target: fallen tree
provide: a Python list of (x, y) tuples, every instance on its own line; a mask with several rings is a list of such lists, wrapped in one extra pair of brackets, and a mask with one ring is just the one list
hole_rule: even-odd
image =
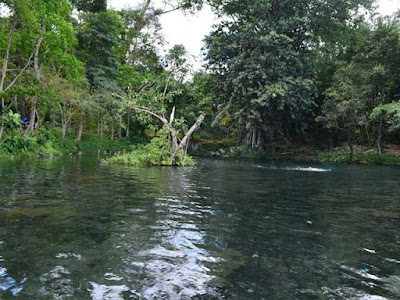
[(145, 113), (161, 121), (163, 125), (162, 129), (158, 131), (156, 137), (154, 137), (148, 145), (143, 146), (136, 150), (122, 155), (110, 158), (107, 162), (118, 164), (146, 166), (144, 165), (173, 166), (181, 166), (190, 165), (192, 162), (190, 158), (188, 159), (187, 151), (189, 147), (190, 140), (193, 133), (199, 129), (204, 119), (205, 114), (201, 113), (194, 124), (183, 134), (178, 135), (179, 131), (173, 125), (175, 114), (175, 107), (173, 108), (169, 119), (154, 112), (147, 108), (134, 106), (133, 109), (137, 111)]
[(169, 132), (171, 145), (171, 160), (175, 161), (178, 153), (182, 150), (183, 152), (183, 162), (185, 162), (187, 156), (187, 152), (191, 137), (193, 133), (199, 129), (204, 119), (205, 115), (204, 113), (200, 113), (200, 115), (190, 129), (188, 130), (180, 141), (177, 133), (178, 131), (173, 127), (173, 123), (175, 115), (176, 108), (173, 107), (169, 120), (165, 117), (159, 115), (153, 112), (147, 108), (143, 108), (134, 106), (133, 109), (139, 111), (144, 112), (158, 119), (163, 123), (163, 127), (167, 128)]

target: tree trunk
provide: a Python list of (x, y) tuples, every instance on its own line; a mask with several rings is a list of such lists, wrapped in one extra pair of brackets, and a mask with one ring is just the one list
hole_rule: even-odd
[(103, 116), (101, 114), (100, 121), (100, 136), (103, 141), (104, 135)]
[(36, 107), (37, 101), (35, 98), (32, 102), (31, 112), (30, 114), (30, 118), (28, 126), (27, 131), (31, 131), (32, 132), (35, 126), (36, 112)]
[(252, 132), (252, 147), (253, 149), (258, 147), (257, 139), (258, 135), (257, 132), (257, 128), (258, 127), (254, 126)]
[(62, 139), (64, 140), (66, 137), (67, 127), (67, 123), (65, 122), (61, 122), (63, 123), (62, 126)]
[[(42, 42), (43, 42), (43, 36), (41, 36), (38, 40), (36, 44), (33, 56), (34, 56), (34, 74), (37, 80), (40, 80), (41, 74), (39, 64), (39, 54)], [(38, 119), (36, 124), (37, 106), (37, 99), (35, 98), (32, 103), (31, 114), (28, 127), (31, 131), (37, 127), (39, 126), (35, 126), (35, 124), (39, 125), (39, 121)], [(46, 25), (42, 24), (41, 30), (45, 32), (45, 26)]]
[(378, 130), (377, 137), (377, 142), (376, 140), (377, 148), (377, 152), (378, 154), (382, 154), (381, 144), (382, 136), (383, 119), (382, 115), (379, 120)]
[(72, 112), (72, 108), (70, 107), (69, 111), (69, 115), (67, 119), (67, 117), (62, 109), (63, 108), (60, 108), (61, 110), (62, 129), (62, 138), (65, 139), (67, 131), (68, 131), (68, 123), (69, 125), (71, 121), (74, 113)]
[(146, 13), (149, 8), (151, 1), (152, 0), (145, 0), (145, 2), (142, 7), (141, 11), (139, 13), (139, 17), (143, 18), (144, 19), (140, 19), (135, 23), (134, 28), (135, 32), (136, 32), (140, 33), (141, 31), (144, 27), (146, 25), (145, 18)]
[(69, 131), (71, 128), (72, 123), (72, 119), (69, 119), (67, 122), (67, 130)]
[(35, 111), (36, 115), (36, 119), (35, 126), (36, 124), (35, 129), (38, 130), (39, 130), (40, 124), (40, 119), (39, 114), (37, 110), (37, 108)]
[(190, 141), (190, 137), (189, 137), (186, 144), (184, 145), (183, 150), (183, 162), (185, 162), (186, 161), (187, 153), (189, 146)]
[(259, 128), (258, 130), (258, 134), (257, 139), (258, 147), (260, 148), (264, 147), (264, 141), (263, 137), (262, 132)]
[(51, 117), (51, 124), (52, 130), (54, 130), (56, 126), (56, 111), (55, 107), (52, 108)]
[(98, 120), (97, 133), (99, 137), (101, 133), (101, 115), (99, 115)]
[(66, 135), (66, 130), (67, 128), (66, 123), (67, 123), (65, 114), (61, 106), (60, 107), (61, 113), (61, 117), (62, 133), (62, 139), (65, 139)]
[[(190, 128), (186, 134), (182, 139), (179, 145), (175, 151), (173, 153), (171, 157), (173, 161), (174, 160), (175, 160), (177, 154), (180, 149), (186, 149), (186, 151), (187, 151), (189, 144), (190, 139), (192, 134), (197, 130), (199, 129), (203, 121), (205, 116), (204, 113), (201, 113), (200, 115), (193, 126)], [(185, 161), (186, 155), (185, 150), (184, 151), (184, 160), (182, 161)]]
[[(41, 75), (39, 63), (39, 55), (40, 49), (44, 39), (42, 35), (38, 40), (35, 48), (34, 57), (34, 68), (35, 76), (39, 81), (41, 76)], [(41, 31), (44, 32), (46, 29), (46, 27), (44, 23), (43, 23), (41, 27)]]
[(349, 163), (353, 163), (354, 155), (354, 150), (353, 141), (351, 135), (352, 134), (349, 134), (348, 139), (348, 145), (350, 150), (350, 154)]
[(127, 122), (126, 133), (126, 137), (129, 138), (130, 132), (130, 117), (128, 113)]
[(111, 120), (111, 124), (110, 128), (111, 132), (111, 140), (114, 140), (114, 130), (115, 132), (114, 124), (114, 120)]
[(121, 123), (118, 128), (118, 138), (121, 139), (122, 139), (122, 128)]
[(77, 141), (81, 141), (82, 134), (83, 132), (84, 122), (84, 118), (82, 117), (81, 116), (80, 120), (78, 132), (76, 139)]
[(365, 130), (367, 142), (368, 146), (369, 145), (371, 144), (371, 140), (370, 135), (369, 128), (368, 124), (365, 124)]
[[(2, 95), (4, 88), (4, 84), (6, 77), (8, 67), (9, 55), (12, 42), (12, 39), (13, 33), (15, 29), (15, 24), (13, 23), (10, 29), (7, 47), (6, 50), (3, 61), (2, 70), (1, 68), (0, 88), (0, 94)], [(4, 109), (5, 105), (4, 98), (5, 97), (1, 96), (1, 107), (3, 117), (4, 115)], [(4, 118), (2, 118), (2, 123), (0, 129), (0, 138), (2, 137), (4, 128)]]
[(174, 120), (175, 114), (175, 110), (176, 110), (175, 106), (174, 106), (171, 113), (170, 117), (169, 124), (171, 131), (171, 135), (172, 151), (175, 152), (175, 151), (178, 147), (178, 140), (175, 131), (172, 126)]

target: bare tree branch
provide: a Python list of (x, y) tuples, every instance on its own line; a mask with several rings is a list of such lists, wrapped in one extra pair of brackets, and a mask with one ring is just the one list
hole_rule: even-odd
[(175, 112), (176, 109), (175, 106), (174, 106), (171, 113), (169, 123), (169, 124), (171, 127), (174, 120)]
[(21, 71), (20, 72), (14, 79), (7, 87), (8, 88), (5, 88), (3, 92), (4, 92), (11, 88), (19, 78), (19, 77), (23, 75), (23, 74), (26, 70), (30, 64), (33, 56), (35, 54), (33, 53), (32, 53), (28, 60), (28, 61)]
[[(15, 21), (11, 26), (10, 28), (8, 41), (6, 50), (5, 54), (2, 68), (1, 72), (0, 87), (0, 93), (3, 91), (7, 70), (9, 58), (10, 49), (11, 47), (13, 34), (15, 29)], [(2, 103), (2, 106), (4, 106), (4, 103)]]
[(135, 110), (139, 111), (144, 112), (153, 116), (159, 119), (164, 125), (168, 125), (168, 120), (165, 118), (153, 112), (146, 108), (142, 108), (135, 106), (131, 107)]
[(200, 115), (198, 118), (195, 123), (188, 131), (184, 137), (181, 141), (179, 145), (175, 150), (171, 157), (173, 159), (175, 158), (179, 150), (187, 146), (187, 144), (191, 136), (195, 131), (199, 129), (204, 119), (205, 115), (202, 111)]

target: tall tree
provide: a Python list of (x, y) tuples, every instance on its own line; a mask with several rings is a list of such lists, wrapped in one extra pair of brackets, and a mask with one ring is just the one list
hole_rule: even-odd
[[(329, 3), (321, 0), (312, 0), (296, 1), (292, 0), (274, 1), (263, 1), (253, 0), (235, 1), (228, 2), (210, 1), (226, 19), (207, 37), (207, 58), (210, 69), (217, 75), (226, 100), (222, 112), (230, 114), (234, 119), (234, 127), (238, 136), (241, 141), (254, 147), (262, 146), (265, 141), (283, 137), (288, 139), (297, 133), (306, 131), (308, 122), (312, 119), (316, 91), (315, 78), (316, 71), (315, 60), (315, 50), (320, 43), (334, 39), (336, 31), (345, 26), (352, 18), (352, 13), (362, 5), (368, 6), (372, 1), (366, 0), (357, 0), (351, 1), (337, 0)], [(193, 4), (201, 4), (199, 0)]]
[(120, 42), (119, 38), (121, 31), (121, 21), (117, 12), (113, 11), (105, 11), (107, 12), (93, 13), (86, 14), (83, 19), (84, 23), (80, 28), (78, 32), (79, 46), (80, 50), (79, 55), (82, 60), (86, 63), (86, 72), (89, 83), (92, 89), (101, 88), (110, 88), (114, 85), (118, 70), (117, 63), (117, 50)]
[[(351, 51), (353, 52), (348, 65), (343, 61), (344, 66), (339, 69), (333, 77), (332, 84), (325, 92), (326, 98), (322, 107), (322, 119), (329, 120), (325, 125), (332, 127), (332, 120), (336, 120), (336, 126), (341, 118), (343, 123), (350, 122), (352, 126), (347, 138), (354, 140), (354, 134), (356, 130), (367, 138), (367, 142), (371, 144), (375, 143), (379, 155), (382, 151), (382, 145), (385, 119), (390, 120), (389, 116), (393, 114), (392, 104), (387, 107), (392, 113), (385, 114), (385, 105), (399, 99), (400, 91), (400, 62), (394, 58), (400, 56), (400, 27), (398, 18), (379, 18), (376, 23), (371, 25), (369, 30), (363, 30), (363, 34)], [(369, 116), (376, 106), (378, 107), (372, 115), (373, 123)]]
[[(41, 92), (45, 85), (44, 72), (49, 69), (56, 69), (63, 74), (81, 72), (82, 68), (71, 52), (76, 43), (75, 33), (70, 18), (72, 7), (67, 0), (44, 1), (36, 0), (22, 0), (20, 1), (7, 1), (7, 5), (10, 10), (10, 15), (4, 19), (6, 24), (10, 24), (6, 42), (2, 39), (0, 48), (5, 45), (5, 53), (3, 62), (0, 92), (2, 99), (14, 97), (17, 89), (20, 95), (25, 86), (28, 91), (26, 98), (31, 100), (29, 105), (31, 113), (29, 128), (33, 128), (35, 121), (39, 119), (38, 108), (41, 103)], [(13, 89), (17, 79), (22, 79), (23, 74), (33, 77), (23, 81), (29, 85), (20, 84)], [(9, 72), (8, 66), (11, 62), (13, 71)], [(32, 66), (34, 71), (28, 72)]]
[(94, 13), (99, 12), (103, 12), (107, 10), (107, 0), (71, 0), (71, 1), (75, 8), (79, 11), (90, 12)]

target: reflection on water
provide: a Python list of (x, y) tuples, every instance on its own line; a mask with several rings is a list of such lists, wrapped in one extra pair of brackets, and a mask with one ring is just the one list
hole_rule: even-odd
[[(164, 197), (155, 197), (151, 204), (152, 216), (144, 215), (146, 209), (136, 208), (129, 209), (131, 220), (122, 226), (123, 232), (119, 234), (115, 248), (130, 254), (124, 257), (124, 268), (117, 273), (109, 273), (104, 275), (110, 283), (100, 284), (92, 281), (91, 294), (93, 299), (125, 299), (124, 297), (137, 297), (143, 299), (157, 299), (161, 298), (178, 299), (189, 299), (195, 296), (215, 294), (210, 286), (213, 277), (209, 274), (211, 270), (205, 266), (203, 262), (216, 261), (202, 246), (204, 242), (204, 234), (201, 229), (201, 221), (209, 211), (210, 207), (205, 207), (195, 200), (199, 197), (189, 182), (186, 173), (191, 171), (185, 169), (169, 172), (166, 168), (163, 172), (169, 175), (162, 188)], [(145, 237), (146, 241), (137, 236), (138, 232), (150, 232)], [(134, 289), (130, 289), (126, 284), (117, 284), (122, 282), (130, 282)], [(142, 243), (139, 248), (137, 243), (132, 244), (132, 240), (138, 240)]]
[[(0, 290), (5, 291), (9, 291), (13, 296), (17, 296), (21, 291), (26, 280), (26, 278), (24, 278), (19, 282), (12, 278), (7, 275), (7, 269), (3, 268), (0, 267)], [(0, 259), (0, 263), (1, 262), (5, 260)]]
[(286, 164), (282, 165), (214, 160), (198, 160), (194, 168), (134, 168), (99, 166), (95, 157), (83, 156), (28, 162), (0, 162), (0, 299), (274, 299), (353, 299), (376, 300), (400, 298), (400, 232), (399, 169), (379, 167), (328, 167)]

